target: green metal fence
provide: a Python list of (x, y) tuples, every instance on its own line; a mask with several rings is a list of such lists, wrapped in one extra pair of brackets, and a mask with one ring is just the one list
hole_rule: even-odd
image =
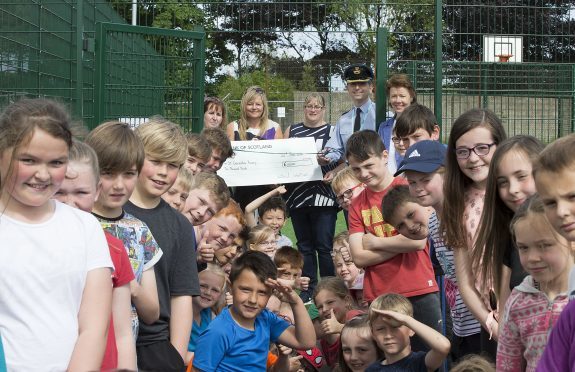
[[(206, 93), (226, 98), (231, 120), (236, 119), (242, 92), (248, 84), (257, 83), (264, 86), (270, 99), (271, 117), (286, 126), (302, 118), (302, 100), (306, 92), (319, 91), (327, 97), (329, 121), (334, 122), (350, 105), (341, 76), (344, 66), (354, 62), (365, 62), (376, 66), (378, 116), (382, 120), (387, 113), (384, 84), (387, 77), (394, 72), (406, 72), (413, 78), (421, 102), (433, 108), (446, 134), (454, 118), (465, 109), (480, 106), (491, 108), (502, 117), (510, 133), (531, 133), (547, 141), (575, 129), (574, 69), (575, 59), (575, 0), (347, 0), (301, 0), (267, 1), (210, 0), (192, 2), (175, 0), (138, 0), (134, 14), (131, 0), (13, 0), (0, 6), (0, 98), (28, 95), (46, 95), (62, 97), (92, 125), (100, 120), (119, 117), (138, 118), (156, 110), (186, 124), (200, 119), (198, 115), (189, 113), (187, 108), (203, 88), (190, 80), (199, 77), (201, 64), (205, 67)], [(189, 63), (184, 60), (190, 51), (189, 45), (170, 36), (116, 32), (110, 40), (108, 75), (94, 76), (98, 61), (93, 44), (98, 45), (95, 24), (99, 22), (126, 24), (134, 22), (140, 26), (191, 31), (200, 25), (207, 34), (205, 48), (197, 45), (191, 47), (193, 54), (205, 49), (205, 63), (197, 53)], [(484, 38), (490, 34), (522, 38), (521, 63), (484, 62), (487, 51)], [(128, 55), (112, 53), (114, 43), (129, 40)], [(145, 61), (140, 68), (132, 64), (138, 61), (136, 49), (141, 48)], [(286, 117), (278, 117), (276, 107), (286, 107)], [(152, 75), (151, 67), (165, 70)], [(102, 105), (108, 108), (110, 115), (103, 113)], [(122, 107), (127, 111), (123, 117), (118, 109)], [(98, 89), (104, 100), (94, 95)], [(156, 59), (165, 56), (163, 65)], [(152, 91), (157, 95), (152, 105)]]
[(204, 67), (204, 33), (178, 30), (162, 30), (128, 26), (125, 21), (108, 2), (99, 2), (92, 0), (24, 0), (20, 1), (1, 2), (0, 10), (0, 107), (20, 97), (53, 97), (69, 104), (73, 114), (92, 128), (103, 120), (126, 119), (136, 123), (142, 118), (155, 114), (163, 115), (179, 123), (187, 130), (199, 130), (203, 115)]

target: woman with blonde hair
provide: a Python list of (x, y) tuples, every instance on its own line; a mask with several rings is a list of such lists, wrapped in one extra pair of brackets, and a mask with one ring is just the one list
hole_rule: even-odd
[[(260, 86), (251, 86), (246, 91), (242, 97), (240, 110), (240, 118), (228, 124), (227, 129), (227, 134), (230, 141), (269, 140), (284, 138), (279, 124), (269, 119), (268, 120), (269, 108), (265, 91)], [(271, 190), (268, 186), (261, 185), (249, 186), (236, 187), (234, 194), (234, 199), (240, 204), (243, 210), (251, 201)]]

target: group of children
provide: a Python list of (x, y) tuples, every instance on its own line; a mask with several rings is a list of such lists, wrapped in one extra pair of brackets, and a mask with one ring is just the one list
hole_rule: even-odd
[(575, 135), (566, 136), (545, 147), (530, 135), (507, 138), (500, 120), (490, 110), (476, 109), (464, 113), (453, 123), (447, 146), (439, 142), (437, 122), (429, 109), (412, 101), (397, 117), (391, 142), (399, 160), (391, 174), (388, 149), (376, 131), (362, 130), (349, 135), (343, 154), (348, 165), (334, 175), (330, 185), (338, 205), (347, 212), (348, 231), (334, 236), (331, 255), (335, 276), (322, 276), (319, 282), (304, 275), (305, 258), (280, 231), (288, 217), (285, 186), (278, 186), (242, 207), (232, 199), (224, 180), (215, 174), (232, 152), (230, 142), (222, 128), (207, 128), (200, 134), (184, 134), (178, 125), (156, 116), (134, 129), (121, 122), (103, 122), (81, 141), (73, 138), (71, 121), (65, 109), (51, 100), (25, 99), (7, 106), (0, 118), (0, 239), (4, 259), (0, 265), (0, 363), (15, 371), (108, 370), (179, 371), (253, 370), (292, 371), (405, 371), (465, 370), (467, 364), (493, 370), (489, 360), (496, 362), (498, 370), (565, 371), (575, 367), (571, 293), (575, 293), (573, 246), (575, 239), (575, 170), (570, 154), (575, 144)]

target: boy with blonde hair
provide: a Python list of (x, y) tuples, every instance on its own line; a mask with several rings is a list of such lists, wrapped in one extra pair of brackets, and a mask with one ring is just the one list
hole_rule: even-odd
[(193, 228), (183, 215), (172, 208), (160, 197), (174, 184), (179, 170), (187, 159), (187, 141), (180, 127), (166, 119), (155, 117), (136, 128), (135, 132), (143, 142), (145, 155), (144, 163), (134, 191), (125, 209), (148, 224), (163, 252), (163, 258), (156, 266), (156, 276), (160, 309), (160, 320), (149, 326), (142, 326), (137, 342), (138, 350), (138, 366), (143, 370), (182, 371), (192, 325), (192, 296), (200, 295), (196, 264), (195, 241)]
[[(413, 318), (413, 308), (411, 303), (406, 297), (392, 293), (378, 296), (369, 307), (369, 321), (373, 337), (379, 348), (385, 353), (385, 358), (376, 362), (367, 368), (365, 372), (390, 371), (435, 371), (440, 367), (450, 351), (450, 343), (448, 339), (430, 327), (418, 321)], [(410, 337), (417, 335), (431, 348), (428, 352), (421, 351), (415, 352), (411, 351)]]
[(340, 206), (344, 211), (348, 210), (352, 200), (362, 192), (365, 186), (357, 179), (350, 167), (345, 167), (335, 175), (331, 183), (332, 188), (336, 196), (336, 200)]
[(185, 167), (181, 167), (179, 171), (175, 182), (171, 188), (167, 192), (162, 195), (162, 199), (179, 212), (183, 211), (185, 204), (192, 186), (193, 181), (193, 177), (191, 172)]

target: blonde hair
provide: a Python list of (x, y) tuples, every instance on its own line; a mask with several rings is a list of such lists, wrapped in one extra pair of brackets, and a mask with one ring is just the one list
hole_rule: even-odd
[(177, 164), (181, 166), (185, 163), (187, 156), (188, 145), (184, 134), (181, 128), (176, 124), (160, 116), (153, 116), (146, 122), (136, 128), (135, 131), (142, 141), (146, 156), (158, 159), (158, 160)]
[(533, 165), (533, 174), (534, 178), (537, 178), (537, 173), (542, 172), (559, 173), (565, 169), (575, 169), (575, 161), (572, 155), (575, 147), (575, 133), (571, 134), (556, 140), (544, 149)]
[(222, 278), (223, 283), (221, 289), (223, 294), (223, 292), (226, 286), (227, 280), (227, 276), (223, 270), (218, 264), (212, 263), (207, 263), (207, 264), (206, 268), (198, 273), (198, 276), (205, 272), (209, 272), (214, 274)]
[(451, 372), (495, 372), (496, 370), (494, 364), (483, 357), (479, 355), (475, 355), (467, 355), (460, 360), (451, 370)]
[(345, 231), (343, 231), (334, 236), (333, 241), (333, 245), (335, 245), (339, 243), (342, 244), (345, 242), (348, 242), (349, 244), (349, 233), (346, 229)]
[(193, 176), (191, 172), (185, 167), (181, 167), (179, 170), (176, 180), (175, 184), (180, 186), (184, 192), (188, 193), (191, 189), (193, 181)]
[(246, 134), (248, 127), (246, 108), (249, 103), (255, 100), (255, 98), (260, 97), (262, 101), (262, 106), (263, 110), (258, 127), (259, 131), (258, 137), (259, 136), (263, 135), (268, 125), (268, 120), (269, 110), (267, 98), (265, 92), (261, 87), (257, 86), (250, 86), (246, 91), (241, 99), (240, 118), (238, 121), (238, 129), (240, 140), (247, 140), (247, 136)]
[(265, 225), (261, 224), (257, 225), (250, 230), (248, 239), (247, 244), (250, 249), (252, 245), (259, 245), (270, 237), (275, 238), (275, 233), (273, 229)]
[[(100, 170), (97, 156), (94, 150), (87, 144), (80, 141), (76, 139), (73, 139), (72, 144), (69, 151), (69, 162), (74, 162), (83, 163), (89, 165), (92, 171), (96, 184), (98, 183), (100, 175)], [(77, 177), (69, 177), (72, 179)], [(66, 178), (68, 178), (68, 171)]]
[(391, 293), (381, 295), (374, 300), (371, 304), (369, 308), (369, 320), (371, 324), (382, 315), (372, 310), (389, 310), (404, 314), (413, 317), (413, 307), (410, 301), (406, 297), (399, 294)]
[(348, 166), (338, 172), (334, 177), (331, 183), (332, 190), (337, 194), (343, 190), (345, 184), (350, 182), (357, 186), (360, 182), (354, 174), (351, 168)]

